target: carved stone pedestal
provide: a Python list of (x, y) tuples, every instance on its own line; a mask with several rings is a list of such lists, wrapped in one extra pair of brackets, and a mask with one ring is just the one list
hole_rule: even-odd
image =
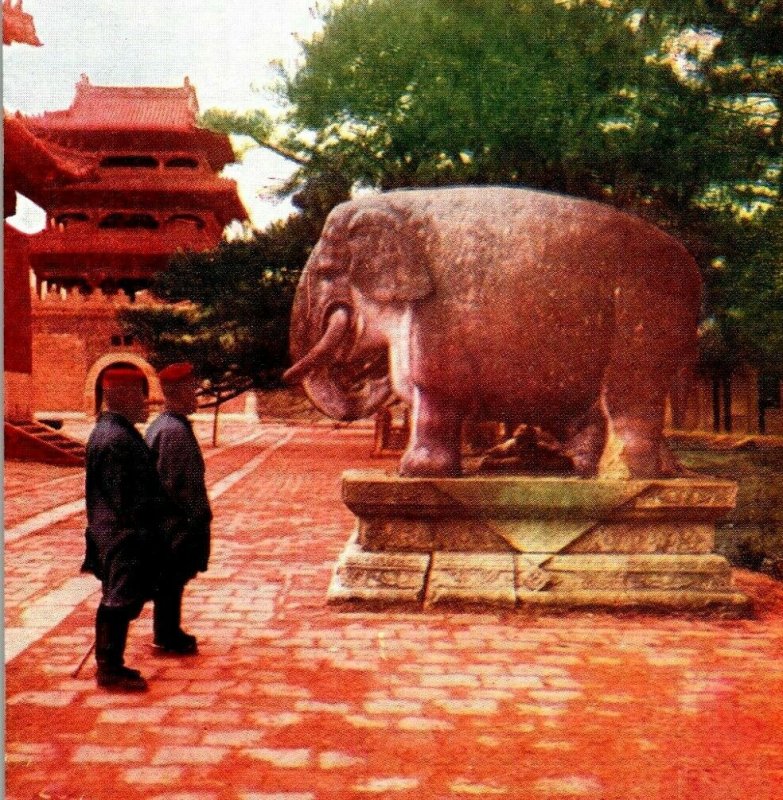
[(343, 500), (357, 518), (357, 526), (338, 560), (328, 592), (328, 601), (367, 604), (405, 603), (419, 605), (479, 603), (503, 607), (596, 607), (624, 609), (707, 611), (736, 616), (750, 613), (748, 597), (732, 589), (728, 560), (713, 553), (715, 523), (735, 506), (736, 485), (720, 479), (698, 478), (613, 481), (570, 478), (508, 476), (477, 476), (454, 479), (405, 479), (378, 471), (347, 471), (343, 477)]

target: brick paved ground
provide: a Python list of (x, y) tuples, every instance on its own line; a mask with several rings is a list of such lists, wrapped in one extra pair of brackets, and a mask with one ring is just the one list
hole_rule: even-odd
[(339, 475), (346, 467), (391, 465), (370, 458), (371, 430), (265, 425), (255, 441), (241, 443), (250, 430), (237, 430), (207, 460), (216, 518), (212, 569), (188, 585), (185, 623), (200, 638), (200, 655), (185, 659), (155, 656), (150, 650), (151, 622), (149, 609), (132, 625), (127, 657), (152, 683), (146, 696), (124, 696), (96, 690), (92, 658), (76, 679), (70, 675), (91, 643), (98, 582), (79, 574), (84, 521), (82, 511), (25, 534), (25, 518), (79, 499), (79, 471), (6, 464), (7, 516), (20, 534), (4, 549), (7, 650), (6, 795), (9, 800), (99, 798), (182, 800), (321, 800), (325, 798), (587, 798), (591, 800), (781, 800), (783, 791), (783, 585), (743, 572), (736, 580), (758, 605), (755, 620), (698, 620), (592, 614), (535, 617), (505, 612), (344, 612), (325, 605), (324, 598), (333, 563), (348, 537), (352, 517), (339, 503)]

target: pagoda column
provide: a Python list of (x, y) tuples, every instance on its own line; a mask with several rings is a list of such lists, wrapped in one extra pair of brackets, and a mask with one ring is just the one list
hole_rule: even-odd
[(27, 237), (8, 224), (4, 222), (4, 418), (8, 420), (28, 420), (32, 418), (32, 316), (30, 286), (30, 269), (27, 250)]

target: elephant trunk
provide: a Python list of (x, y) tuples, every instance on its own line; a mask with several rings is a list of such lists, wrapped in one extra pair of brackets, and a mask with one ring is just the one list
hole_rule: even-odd
[(363, 357), (349, 361), (344, 360), (350, 345), (351, 312), (344, 304), (335, 305), (329, 315), (323, 335), (312, 346), (308, 346), (312, 340), (312, 321), (307, 319), (301, 297), (296, 297), (292, 314), (291, 337), (291, 350), (296, 362), (283, 376), (287, 383), (302, 383), (305, 392), (315, 407), (331, 418), (343, 421), (350, 421), (370, 416), (389, 399), (392, 393), (388, 373), (388, 358), (386, 350), (372, 352)]

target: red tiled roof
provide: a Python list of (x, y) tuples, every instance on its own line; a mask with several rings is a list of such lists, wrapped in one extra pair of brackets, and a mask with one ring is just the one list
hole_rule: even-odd
[(76, 95), (69, 109), (46, 113), (34, 119), (36, 125), (52, 129), (126, 129), (191, 131), (197, 124), (198, 104), (194, 88), (186, 77), (183, 87), (128, 87), (94, 86), (84, 74), (76, 87)]
[(70, 150), (36, 136), (28, 127), (22, 116), (4, 113), (4, 124), (5, 165), (7, 168), (24, 167), (29, 172), (39, 172), (43, 179), (57, 183), (67, 182), (84, 178), (97, 166), (97, 161), (83, 153)]
[(6, 212), (14, 213), (11, 206), (15, 207), (15, 191), (19, 192), (35, 202), (41, 203), (44, 196), (54, 186), (87, 179), (95, 172), (96, 161), (82, 153), (70, 151), (54, 143), (43, 140), (30, 131), (23, 118), (15, 115), (4, 114), (4, 176)]
[(205, 154), (213, 170), (218, 171), (235, 159), (229, 136), (198, 127), (199, 108), (194, 87), (186, 77), (182, 87), (120, 87), (94, 86), (84, 74), (76, 87), (76, 94), (70, 108), (27, 118), (30, 128), (37, 133), (67, 146), (91, 151), (136, 149), (140, 133), (145, 134), (148, 145), (152, 143), (152, 137), (166, 148), (196, 148)]
[(9, 45), (14, 42), (36, 46), (42, 45), (36, 34), (32, 16), (22, 10), (22, 0), (19, 0), (15, 6), (11, 0), (3, 0), (3, 44)]

